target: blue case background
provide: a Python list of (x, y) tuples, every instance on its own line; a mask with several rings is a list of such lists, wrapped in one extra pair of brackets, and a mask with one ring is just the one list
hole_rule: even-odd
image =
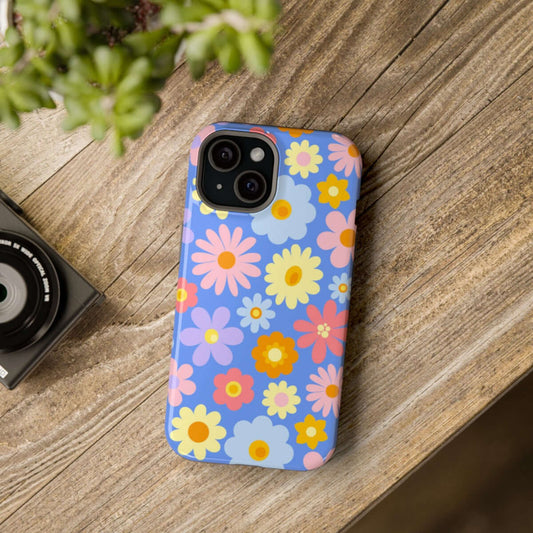
[[(360, 186), (361, 160), (359, 153), (351, 141), (336, 133), (239, 124), (217, 123), (201, 130), (191, 148), (175, 320), (166, 420), (167, 441), (176, 452), (190, 460), (303, 470), (317, 468), (330, 458), (335, 449), (354, 246), (349, 237), (355, 238), (355, 208)], [(199, 146), (215, 130), (250, 131), (269, 136), (279, 151), (278, 190), (273, 202), (261, 214), (215, 211), (200, 201), (195, 188)], [(287, 299), (276, 303), (276, 294), (268, 294), (285, 281), (304, 280), (318, 275), (317, 270), (324, 274), (306, 303), (303, 289), (293, 309), (288, 308)], [(223, 238), (228, 232), (221, 227), (226, 226), (238, 247), (247, 239), (235, 267), (228, 268), (229, 262), (208, 262), (207, 255), (219, 257), (213, 248), (226, 248)], [(298, 245), (304, 266), (292, 277), (281, 277), (279, 272), (299, 258), (294, 245)], [(224, 274), (243, 265), (246, 272), (253, 272), (230, 286), (227, 278), (221, 291)], [(288, 218), (280, 220), (273, 217), (271, 210), (276, 203), (277, 216), (287, 216), (280, 198), (289, 203), (292, 209)], [(317, 329), (325, 315), (331, 318), (334, 332)], [(247, 317), (254, 307), (261, 309), (261, 321)], [(209, 286), (208, 274), (220, 281)], [(294, 285), (311, 288), (310, 280)], [(342, 218), (353, 232), (342, 230)], [(304, 251), (309, 247), (310, 257), (320, 259), (306, 259)], [(216, 324), (211, 323), (216, 310)], [(307, 342), (299, 340), (307, 334)]]

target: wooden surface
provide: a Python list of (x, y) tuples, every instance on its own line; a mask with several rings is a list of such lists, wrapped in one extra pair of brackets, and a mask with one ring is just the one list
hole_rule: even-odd
[[(29, 221), (108, 297), (106, 303), (85, 318), (27, 381), (14, 391), (0, 390), (0, 531), (336, 531), (354, 519), (460, 429), (532, 367), (532, 230), (533, 6), (529, 0), (485, 1), (417, 0), (286, 2), (273, 70), (268, 78), (257, 80), (245, 73), (230, 78), (214, 67), (195, 85), (182, 65), (163, 91), (164, 106), (152, 125), (122, 160), (113, 159), (107, 146), (91, 141), (84, 131), (68, 135), (56, 130), (62, 110), (32, 114), (16, 134), (0, 128), (0, 187), (23, 205)], [(338, 450), (331, 462), (317, 471), (302, 473), (192, 463), (175, 456), (164, 439), (164, 414), (188, 145), (201, 126), (217, 120), (263, 123), (336, 130), (355, 140), (364, 156), (365, 172), (358, 212), (358, 238)]]

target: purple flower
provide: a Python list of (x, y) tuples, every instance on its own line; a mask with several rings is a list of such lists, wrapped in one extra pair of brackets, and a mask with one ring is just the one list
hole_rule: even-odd
[(194, 233), (191, 228), (187, 224), (191, 218), (191, 211), (189, 208), (185, 208), (184, 213), (184, 223), (182, 233), (182, 242), (185, 244), (191, 243), (194, 239)]
[(211, 319), (208, 312), (204, 308), (195, 307), (191, 314), (191, 319), (198, 328), (187, 328), (182, 331), (180, 335), (181, 342), (186, 346), (197, 346), (193, 354), (193, 363), (198, 366), (202, 366), (207, 363), (211, 355), (221, 365), (228, 365), (232, 362), (233, 354), (231, 350), (228, 346), (239, 345), (243, 340), (244, 336), (241, 330), (235, 327), (225, 327), (228, 323), (230, 319), (230, 312), (228, 308), (224, 307), (220, 307), (215, 310)]

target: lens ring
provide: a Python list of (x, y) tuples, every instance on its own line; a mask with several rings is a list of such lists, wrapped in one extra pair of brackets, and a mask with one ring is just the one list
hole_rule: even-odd
[(234, 183), (234, 190), (237, 197), (243, 202), (250, 204), (260, 202), (264, 197), (267, 191), (267, 182), (264, 176), (257, 171), (247, 170), (238, 176)]
[[(49, 329), (57, 316), (61, 294), (58, 274), (53, 263), (46, 253), (37, 243), (26, 237), (16, 233), (0, 231), (0, 264), (2, 277), (1, 282), (6, 288), (7, 298), (2, 304), (3, 313), (0, 322), (0, 353), (10, 353), (29, 346), (41, 338)], [(10, 301), (13, 295), (20, 299), (21, 283), (18, 275), (13, 275), (13, 269), (22, 277), (27, 293), (22, 299), (25, 300), (23, 308), (17, 315), (13, 317), (15, 307), (20, 307), (19, 303)]]
[(241, 157), (241, 153), (237, 144), (232, 140), (225, 138), (220, 138), (213, 143), (209, 148), (208, 155), (208, 160), (212, 167), (221, 172), (228, 172), (236, 168), (240, 161)]

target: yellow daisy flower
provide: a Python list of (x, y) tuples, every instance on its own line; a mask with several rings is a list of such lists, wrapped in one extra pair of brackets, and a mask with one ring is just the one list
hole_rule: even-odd
[[(200, 202), (200, 212), (205, 215), (210, 214), (214, 212), (220, 220), (225, 220), (230, 212), (223, 210), (217, 210), (210, 207), (202, 201), (200, 196), (195, 186), (193, 191), (192, 196), (195, 201)], [(193, 181), (193, 185), (196, 186), (196, 177)]]
[(314, 295), (318, 293), (320, 288), (316, 281), (322, 279), (323, 275), (322, 271), (317, 268), (322, 260), (318, 257), (311, 257), (311, 248), (307, 247), (302, 252), (299, 245), (295, 244), (289, 249), (284, 249), (281, 254), (274, 254), (273, 261), (266, 266), (266, 272), (265, 281), (269, 284), (266, 289), (266, 295), (276, 296), (276, 306), (284, 302), (289, 309), (294, 309), (298, 302), (305, 304), (309, 303), (309, 294)]
[(267, 389), (263, 393), (265, 397), (262, 402), (263, 405), (268, 407), (267, 413), (269, 416), (278, 415), (280, 419), (285, 419), (287, 414), (292, 414), (296, 413), (296, 405), (300, 404), (301, 400), (297, 393), (297, 386), (287, 386), (287, 381), (282, 381), (278, 384), (274, 383), (270, 383)]
[(319, 149), (318, 145), (310, 145), (308, 140), (304, 140), (300, 143), (296, 142), (292, 142), (289, 149), (286, 150), (286, 155), (285, 164), (289, 166), (289, 172), (291, 176), (299, 173), (304, 178), (308, 178), (309, 173), (318, 173), (318, 164), (322, 163), (323, 159), (319, 154), (318, 156)]
[(313, 415), (308, 414), (303, 422), (299, 422), (295, 424), (295, 428), (298, 433), (296, 441), (299, 444), (307, 444), (308, 448), (315, 449), (319, 442), (326, 441), (328, 437), (324, 430), (326, 424), (326, 420), (316, 420)]
[(172, 424), (176, 429), (170, 432), (170, 438), (175, 441), (180, 443), (178, 447), (178, 452), (182, 455), (186, 456), (193, 452), (196, 459), (201, 461), (205, 459), (207, 451), (215, 453), (219, 451), (221, 447), (218, 441), (226, 436), (226, 429), (218, 425), (221, 419), (221, 415), (215, 410), (207, 414), (205, 405), (199, 404), (193, 411), (187, 407), (182, 407), (179, 412), (180, 416), (173, 419)]
[(338, 179), (334, 174), (330, 174), (325, 181), (317, 183), (317, 187), (321, 193), (319, 197), (319, 203), (328, 203), (332, 208), (337, 209), (342, 202), (350, 199), (350, 195), (346, 190), (349, 181), (345, 179)]

